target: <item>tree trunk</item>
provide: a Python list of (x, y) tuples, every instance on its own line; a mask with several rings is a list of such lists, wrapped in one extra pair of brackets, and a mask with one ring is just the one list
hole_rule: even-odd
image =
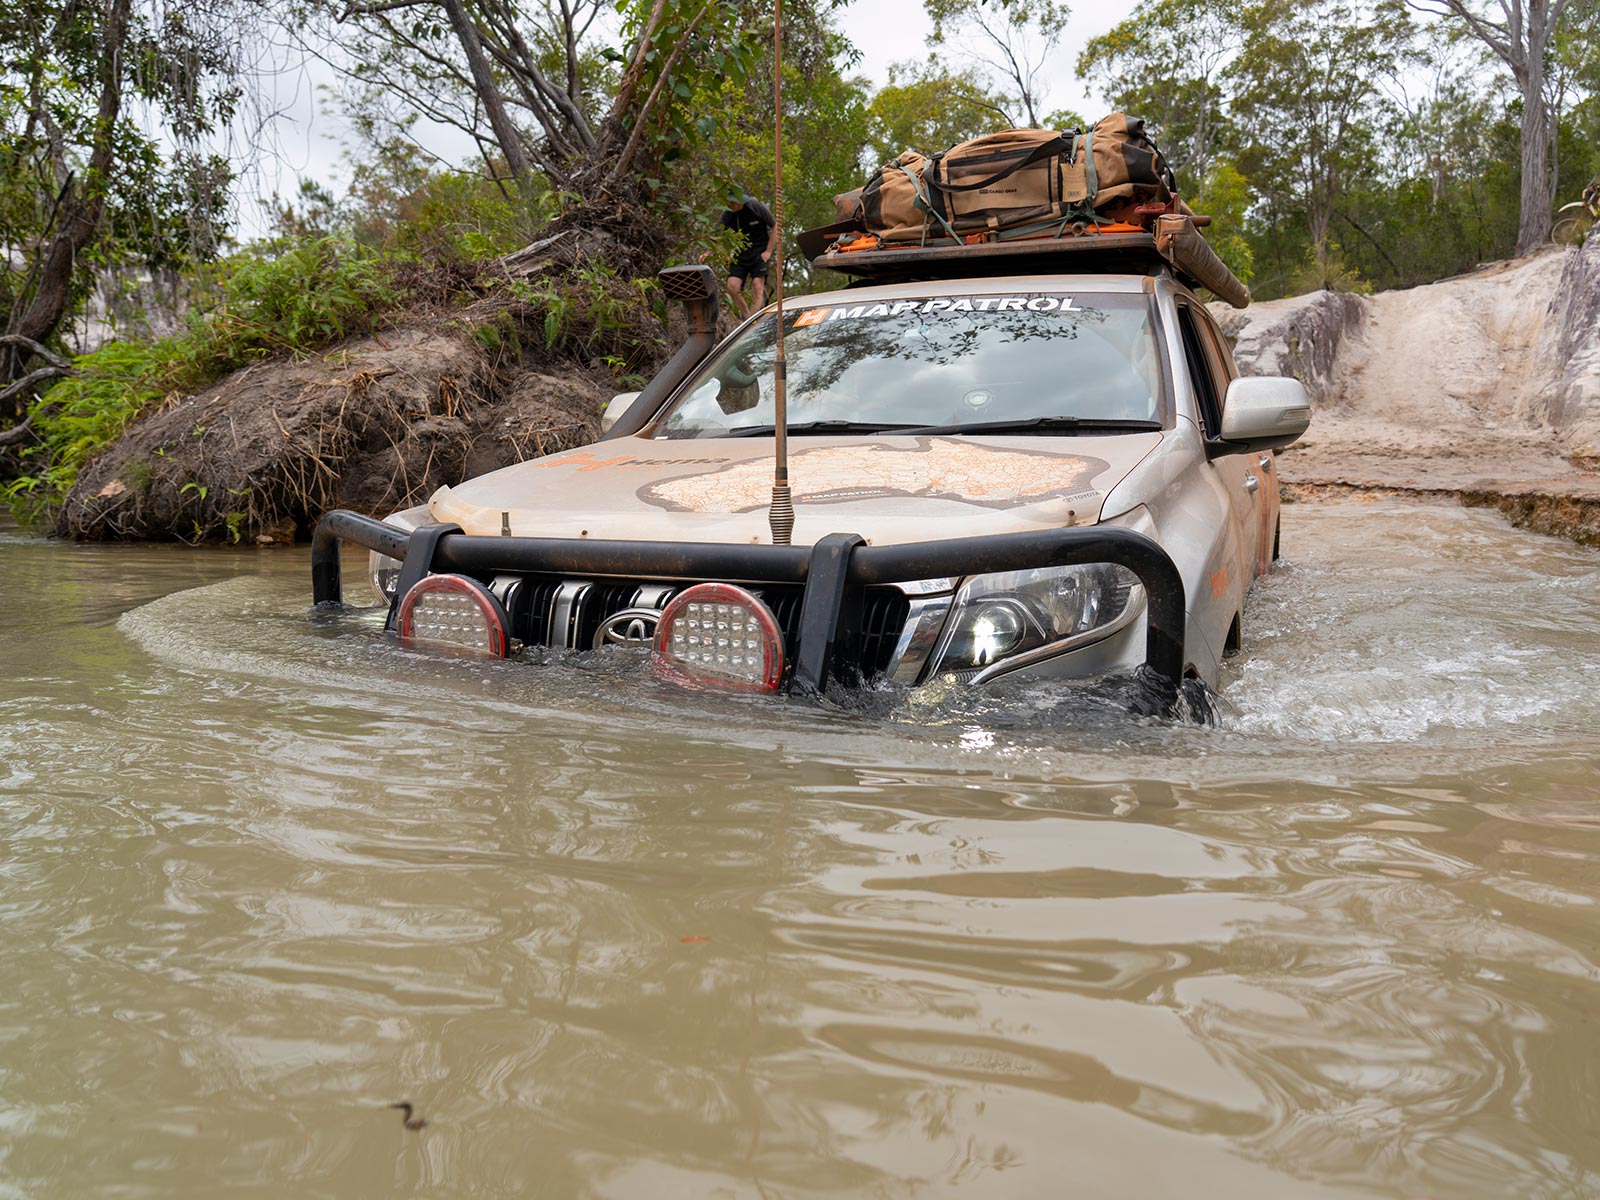
[[(80, 186), (69, 180), (64, 190), (57, 230), (45, 252), (34, 296), (9, 332), (24, 342), (46, 343), (53, 337), (70, 303), (72, 278), (79, 256), (91, 242), (104, 214), (106, 183), (115, 161), (115, 126), (120, 110), (124, 48), (128, 32), (130, 0), (110, 0), (102, 45), (101, 91), (97, 111), (93, 149)], [(13, 341), (6, 355), (1, 383), (13, 385), (29, 373), (28, 368), (34, 355)], [(27, 390), (19, 390), (13, 397), (13, 412), (20, 417), (28, 402)]]
[(471, 72), (476, 89), (508, 167), (519, 188), (525, 187), (533, 174), (533, 168), (525, 152), (521, 138), (511, 121), (492, 71), (474, 20), (466, 10), (461, 0), (442, 0)]
[(1477, 40), (1484, 44), (1511, 69), (1523, 101), (1520, 134), (1521, 180), (1519, 202), (1519, 228), (1516, 252), (1520, 257), (1548, 242), (1552, 225), (1552, 182), (1549, 176), (1550, 122), (1544, 94), (1546, 53), (1570, 0), (1528, 0), (1500, 6), (1507, 21), (1502, 25), (1479, 15), (1470, 0), (1438, 0), (1439, 8), (1417, 2), (1416, 7), (1457, 17)]
[(1520, 256), (1531, 252), (1549, 241), (1552, 226), (1551, 189), (1549, 174), (1549, 123), (1544, 94), (1544, 36), (1534, 38), (1535, 30), (1530, 26), (1529, 35), (1530, 49), (1525, 70), (1519, 73), (1523, 102), (1520, 136), (1521, 163), (1520, 215), (1516, 253)]

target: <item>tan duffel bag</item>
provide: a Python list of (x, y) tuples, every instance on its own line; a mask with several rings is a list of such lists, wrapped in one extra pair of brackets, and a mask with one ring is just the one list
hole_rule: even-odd
[(1013, 129), (974, 139), (937, 154), (929, 161), (924, 176), (932, 219), (929, 235), (961, 237), (1065, 219), (1087, 200), (1088, 190), (1083, 167), (1074, 161), (1076, 133), (1029, 129)]
[(1131, 200), (1136, 203), (1167, 203), (1172, 196), (1173, 178), (1157, 145), (1147, 134), (1144, 119), (1121, 113), (1112, 113), (1096, 122), (1088, 134), (1079, 141), (1074, 162), (1085, 172), (1088, 187), (1093, 193), (1093, 204), (1096, 209), (1117, 200)]
[(864, 231), (876, 234), (886, 241), (919, 241), (923, 239), (926, 216), (926, 193), (924, 175), (927, 159), (920, 152), (908, 149), (877, 170), (862, 187), (835, 197), (836, 216), (840, 222), (852, 221)]

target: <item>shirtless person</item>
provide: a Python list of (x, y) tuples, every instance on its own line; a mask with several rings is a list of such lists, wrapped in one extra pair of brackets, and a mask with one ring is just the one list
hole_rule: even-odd
[(769, 264), (777, 242), (777, 223), (772, 213), (763, 203), (740, 191), (729, 191), (726, 210), (721, 214), (721, 226), (742, 233), (743, 243), (730, 266), (726, 287), (742, 317), (746, 317), (764, 305)]

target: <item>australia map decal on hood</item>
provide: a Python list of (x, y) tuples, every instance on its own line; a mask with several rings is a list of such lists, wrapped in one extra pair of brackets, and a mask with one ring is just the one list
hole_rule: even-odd
[[(1109, 469), (1107, 461), (1083, 455), (991, 447), (951, 439), (918, 437), (911, 446), (870, 443), (802, 449), (790, 452), (791, 482), (795, 504), (824, 504), (896, 497), (940, 498), (993, 509), (1016, 508), (1051, 497), (1087, 493), (1093, 479)], [(771, 500), (772, 460), (764, 457), (710, 471), (647, 484), (636, 493), (642, 501), (673, 511), (704, 512), (747, 512), (765, 508)]]

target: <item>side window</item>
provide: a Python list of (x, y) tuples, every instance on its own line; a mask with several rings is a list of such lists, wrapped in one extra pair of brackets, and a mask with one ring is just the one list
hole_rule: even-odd
[(1215, 366), (1214, 377), (1219, 380), (1225, 394), (1226, 386), (1239, 376), (1227, 343), (1215, 321), (1203, 308), (1195, 308), (1194, 312), (1201, 337), (1207, 348), (1208, 356)]
[(1178, 317), (1188, 373), (1192, 382), (1200, 413), (1204, 433), (1208, 437), (1215, 436), (1221, 427), (1220, 397), (1217, 392), (1212, 365), (1202, 344), (1193, 313), (1188, 305), (1179, 305)]

